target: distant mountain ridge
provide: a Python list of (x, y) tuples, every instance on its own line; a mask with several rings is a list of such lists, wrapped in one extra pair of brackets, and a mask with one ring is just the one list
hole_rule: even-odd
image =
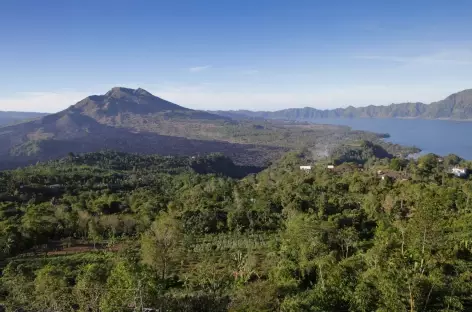
[(455, 93), (440, 101), (427, 104), (421, 102), (393, 104), (385, 106), (376, 106), (372, 105), (364, 107), (352, 107), (323, 110), (309, 107), (301, 108), (292, 108), (272, 112), (266, 111), (250, 111), (246, 110), (232, 111), (213, 111), (213, 113), (232, 118), (239, 119), (249, 118), (264, 119), (308, 120), (314, 119), (335, 118), (413, 118), (438, 119), (472, 120), (472, 89), (468, 89), (460, 92)]
[(29, 119), (37, 118), (43, 116), (48, 115), (45, 113), (29, 112), (7, 111), (0, 111), (0, 126), (14, 123)]
[[(183, 107), (155, 96), (145, 90), (116, 87), (101, 95), (91, 95), (60, 112), (12, 124), (0, 126), (0, 169), (10, 168), (65, 156), (70, 152), (77, 153), (110, 150), (147, 154), (178, 155), (195, 155), (219, 152), (231, 157), (240, 163), (250, 163), (254, 158), (259, 161), (254, 165), (260, 165), (267, 161), (272, 155), (286, 151), (286, 148), (275, 146), (262, 146), (214, 138), (227, 125), (238, 124), (229, 118)], [(19, 115), (29, 117), (28, 113)]]
[(201, 111), (192, 110), (178, 105), (153, 95), (142, 88), (134, 89), (119, 87), (114, 87), (103, 95), (96, 95), (90, 96), (80, 101), (68, 109), (96, 119), (100, 119), (112, 116), (119, 116), (125, 114), (143, 115), (156, 114), (165, 114), (169, 117), (181, 115), (185, 115), (190, 118), (205, 119), (222, 119), (222, 117), (217, 115)]
[[(360, 131), (353, 131), (347, 127), (274, 121), (268, 122), (239, 121), (207, 112), (194, 110), (180, 106), (155, 96), (145, 90), (116, 87), (101, 95), (91, 95), (62, 111), (27, 121), (0, 127), (0, 169), (9, 168), (62, 157), (70, 153), (94, 152), (104, 150), (150, 154), (193, 156), (202, 154), (221, 153), (231, 158), (238, 164), (252, 166), (263, 166), (290, 150), (308, 147), (314, 155), (326, 155), (331, 148), (346, 141), (363, 140), (379, 141), (382, 135)], [(407, 152), (403, 147), (390, 146), (393, 150)]]

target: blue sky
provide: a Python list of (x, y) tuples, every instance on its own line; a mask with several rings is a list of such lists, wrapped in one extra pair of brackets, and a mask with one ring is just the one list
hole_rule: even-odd
[(53, 112), (65, 108), (90, 94), (102, 94), (114, 86), (141, 87), (159, 96), (188, 107), (200, 109), (251, 109), (270, 110), (308, 106), (320, 108), (389, 104), (393, 102), (438, 100), (454, 92), (472, 87), (472, 1), (464, 0), (446, 1), (399, 0), (395, 1), (343, 1), (213, 0), (195, 1), (171, 0), (167, 1), (49, 0), (1, 0), (0, 5), (0, 110), (16, 110)]

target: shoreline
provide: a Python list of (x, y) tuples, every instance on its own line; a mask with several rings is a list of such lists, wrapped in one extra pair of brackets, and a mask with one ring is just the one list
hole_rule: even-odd
[[(336, 124), (322, 123), (316, 123), (312, 121), (317, 120), (321, 120), (329, 118), (323, 118), (319, 119), (314, 119), (303, 121), (311, 124), (328, 125), (332, 125), (336, 126), (347, 127), (351, 131), (361, 131), (366, 133), (370, 133), (376, 136), (376, 140), (380, 141), (386, 144), (393, 146), (399, 146), (401, 149), (410, 150), (410, 152), (404, 151), (404, 153), (396, 154), (403, 158), (408, 158), (415, 157), (414, 154), (417, 157), (424, 153), (423, 149), (417, 146), (413, 145), (405, 145), (389, 141), (392, 137), (391, 133), (385, 132), (378, 132), (370, 130), (356, 129), (349, 125)], [(331, 120), (336, 119), (401, 119), (399, 118), (345, 118), (341, 117), (339, 118), (330, 118)], [(442, 154), (438, 156), (443, 156)]]
[(472, 122), (472, 118), (468, 119), (443, 118), (432, 118), (412, 117), (329, 117), (325, 118), (321, 118), (303, 119), (288, 119), (291, 120), (317, 121), (331, 119), (331, 120), (340, 119), (348, 119), (346, 120), (353, 119), (392, 119), (413, 120), (432, 120), (430, 121), (438, 120), (445, 121), (466, 122)]

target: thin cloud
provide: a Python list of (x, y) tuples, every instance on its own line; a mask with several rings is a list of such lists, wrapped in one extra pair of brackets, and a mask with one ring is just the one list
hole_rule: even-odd
[[(453, 93), (468, 88), (472, 85), (472, 80), (462, 81), (447, 84), (395, 85), (374, 85), (324, 86), (307, 91), (297, 90), (284, 91), (275, 89), (271, 91), (231, 90), (223, 90), (211, 85), (169, 85), (165, 87), (161, 85), (139, 85), (143, 88), (155, 95), (183, 106), (195, 109), (225, 110), (232, 109), (275, 110), (294, 107), (303, 107), (307, 106), (322, 109), (345, 107), (349, 105), (357, 106), (378, 105), (387, 105), (392, 103), (411, 102), (421, 101), (427, 103), (440, 100)], [(55, 112), (65, 109), (91, 94), (102, 94), (108, 90), (100, 88), (90, 91), (60, 90), (54, 91), (17, 93), (9, 97), (0, 97), (0, 110)], [(122, 84), (129, 87), (137, 87), (127, 84)]]
[(388, 62), (405, 64), (412, 65), (472, 65), (472, 53), (468, 51), (446, 51), (428, 55), (408, 56), (375, 55), (358, 55), (353, 58), (357, 59), (370, 60), (383, 61)]
[(207, 65), (203, 66), (198, 66), (189, 68), (189, 71), (194, 73), (199, 72), (201, 72), (207, 70), (211, 68), (211, 65)]
[(87, 92), (80, 92), (65, 90), (61, 90), (56, 92), (21, 92), (7, 98), (0, 98), (0, 110), (15, 111), (39, 112), (53, 113), (65, 109), (91, 94)]
[(471, 82), (456, 86), (406, 85), (393, 86), (389, 85), (360, 85), (345, 87), (337, 87), (318, 89), (308, 92), (284, 92), (280, 91), (268, 92), (244, 92), (208, 90), (189, 91), (161, 90), (156, 90), (152, 93), (183, 106), (195, 109), (223, 110), (234, 109), (267, 110), (275, 110), (296, 107), (313, 107), (321, 109), (328, 109), (348, 106), (387, 105), (392, 103), (413, 102), (419, 101), (428, 103), (442, 99), (451, 94), (467, 87)]

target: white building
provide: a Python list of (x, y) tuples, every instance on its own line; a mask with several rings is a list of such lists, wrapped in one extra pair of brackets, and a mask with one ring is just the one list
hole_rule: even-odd
[(452, 173), (457, 176), (460, 177), (466, 176), (467, 174), (467, 170), (466, 168), (454, 167), (453, 169), (452, 167), (451, 173)]
[(300, 166), (300, 170), (304, 170), (308, 171), (312, 169), (312, 166)]
[(327, 168), (330, 169), (334, 169), (334, 165), (328, 165)]

